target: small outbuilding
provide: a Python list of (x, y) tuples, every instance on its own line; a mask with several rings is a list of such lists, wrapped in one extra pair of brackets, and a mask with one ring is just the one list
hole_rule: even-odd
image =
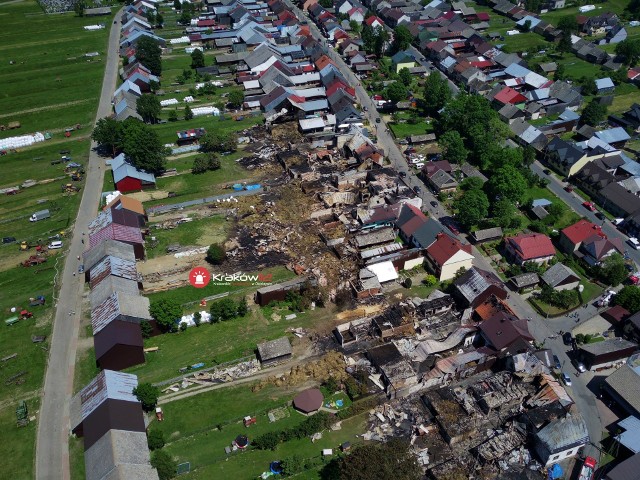
[(263, 365), (271, 364), (288, 360), (292, 357), (292, 349), (288, 337), (282, 337), (274, 340), (261, 343), (257, 345), (258, 355), (259, 359)]
[(543, 282), (550, 287), (558, 291), (575, 289), (579, 284), (581, 279), (575, 272), (568, 267), (560, 263), (557, 263), (549, 268), (541, 277)]
[(628, 358), (638, 350), (638, 345), (622, 338), (614, 338), (603, 341), (579, 346), (578, 355), (579, 359), (584, 363), (587, 369), (596, 368), (603, 368), (614, 364)]
[(323, 403), (324, 397), (320, 390), (316, 388), (312, 388), (302, 392), (295, 397), (293, 401), (293, 405), (297, 410), (306, 415), (312, 414), (319, 410)]

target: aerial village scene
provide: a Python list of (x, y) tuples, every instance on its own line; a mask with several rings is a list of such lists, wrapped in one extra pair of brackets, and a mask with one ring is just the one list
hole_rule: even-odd
[(0, 239), (0, 459), (0, 479), (75, 480), (261, 479), (338, 480), (640, 480), (640, 0), (308, 0), (0, 0)]

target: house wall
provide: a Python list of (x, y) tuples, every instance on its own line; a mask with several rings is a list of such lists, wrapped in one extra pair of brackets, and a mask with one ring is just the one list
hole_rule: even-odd
[(133, 346), (118, 344), (113, 347), (99, 358), (96, 359), (96, 363), (99, 368), (119, 371), (129, 367), (145, 363), (144, 351), (142, 346)]
[(573, 253), (578, 250), (581, 244), (581, 243), (574, 245), (565, 234), (561, 232), (560, 235), (559, 242), (559, 246), (562, 251), (566, 253)]
[(637, 349), (636, 345), (628, 348), (596, 356), (582, 350), (579, 350), (578, 356), (588, 370), (594, 367), (601, 367), (612, 364), (625, 359), (632, 355)]
[(134, 192), (142, 190), (142, 184), (141, 180), (128, 177), (126, 177), (120, 181), (116, 183), (116, 187), (121, 193), (125, 193)]
[(580, 282), (579, 280), (577, 281), (570, 282), (566, 284), (561, 284), (556, 286), (555, 289), (557, 291), (567, 290), (571, 290), (577, 288)]
[(144, 417), (140, 403), (120, 400), (109, 399), (96, 408), (82, 423), (78, 434), (84, 435), (84, 449), (87, 450), (109, 430), (114, 429), (138, 432), (145, 432)]
[(454, 278), (456, 273), (459, 269), (464, 267), (468, 271), (473, 265), (473, 259), (466, 259), (466, 260), (455, 262), (450, 263), (446, 263), (442, 267), (440, 273), (439, 280), (442, 281), (449, 280)]
[(414, 268), (423, 264), (425, 259), (421, 256), (417, 257), (419, 258), (412, 259), (405, 261), (403, 266), (400, 270), (410, 270)]
[(560, 462), (565, 459), (577, 455), (579, 449), (585, 445), (575, 446), (570, 448), (563, 451), (551, 454), (548, 450), (544, 445), (539, 444), (536, 449), (536, 450), (542, 461), (545, 465), (545, 467), (549, 467), (551, 464)]

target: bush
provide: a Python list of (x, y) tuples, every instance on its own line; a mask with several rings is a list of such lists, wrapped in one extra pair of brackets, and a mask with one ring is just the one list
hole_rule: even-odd
[(206, 261), (214, 265), (220, 265), (224, 261), (226, 257), (226, 253), (223, 246), (220, 244), (212, 244), (209, 248), (205, 257)]
[(576, 334), (575, 337), (576, 343), (580, 344), (584, 344), (585, 342), (585, 337), (583, 334), (579, 333), (580, 334)]
[(164, 447), (165, 443), (164, 435), (162, 431), (155, 429), (148, 432), (148, 445), (151, 451), (158, 450)]
[(176, 322), (179, 321), (182, 316), (183, 310), (180, 304), (172, 300), (167, 299), (163, 299), (156, 302), (151, 303), (149, 310), (150, 315), (155, 319), (158, 326), (163, 332), (171, 331), (175, 331), (177, 327)]
[(156, 406), (159, 397), (160, 391), (157, 387), (154, 386), (149, 383), (141, 383), (136, 387), (134, 388), (132, 392), (141, 403), (144, 411), (149, 412), (154, 410)]
[(228, 297), (223, 299), (212, 303), (210, 308), (211, 320), (212, 323), (217, 323), (221, 321), (225, 321), (230, 320), (238, 316), (240, 308), (238, 303)]
[(185, 322), (181, 322), (179, 326), (179, 331), (182, 332), (186, 331), (188, 327), (187, 323)]
[(150, 338), (153, 332), (153, 327), (149, 321), (145, 320), (143, 320), (140, 324), (140, 325), (142, 336), (144, 339)]
[(201, 323), (201, 313), (199, 312), (195, 312), (193, 318), (194, 323), (197, 328)]
[(431, 274), (429, 274), (424, 278), (423, 283), (427, 286), (435, 286), (438, 282), (437, 278), (433, 275)]
[(170, 480), (176, 476), (177, 466), (177, 462), (173, 460), (170, 454), (163, 450), (157, 450), (153, 452), (151, 459), (151, 465), (157, 469), (159, 478), (161, 480)]
[(255, 438), (252, 443), (253, 447), (260, 450), (275, 450), (281, 441), (281, 432), (273, 431), (271, 432), (267, 432)]

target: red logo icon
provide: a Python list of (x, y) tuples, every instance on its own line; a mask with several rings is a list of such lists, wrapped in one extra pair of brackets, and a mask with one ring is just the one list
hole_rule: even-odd
[(207, 269), (202, 267), (195, 267), (190, 271), (189, 276), (189, 281), (192, 286), (196, 288), (203, 288), (209, 283), (211, 276)]

